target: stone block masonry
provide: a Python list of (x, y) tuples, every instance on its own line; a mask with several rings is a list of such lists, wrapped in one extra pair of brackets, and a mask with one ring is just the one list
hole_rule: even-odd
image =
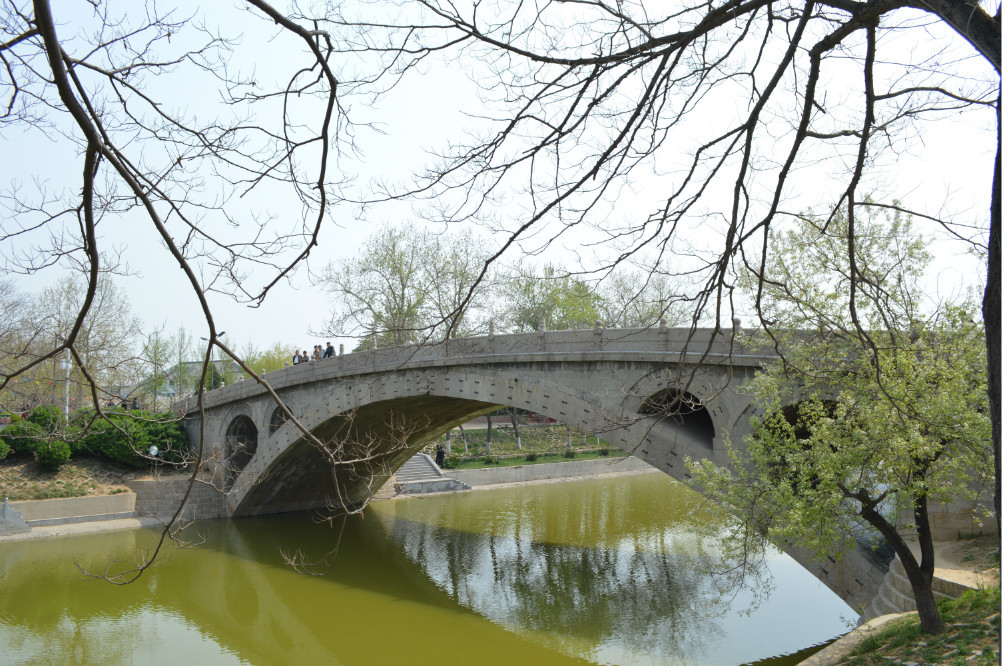
[[(189, 477), (180, 475), (176, 476), (131, 481), (127, 484), (136, 494), (135, 511), (139, 517), (152, 516), (163, 521), (169, 520), (177, 509), (188, 487)], [(226, 517), (224, 495), (212, 485), (196, 481), (181, 518), (184, 521)]]

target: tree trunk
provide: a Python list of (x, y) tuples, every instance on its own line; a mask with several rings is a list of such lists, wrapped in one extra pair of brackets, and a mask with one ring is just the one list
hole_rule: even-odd
[(508, 411), (512, 426), (515, 435), (516, 443), (517, 450), (521, 450), (521, 444), (520, 435), (518, 427), (518, 421), (516, 412), (514, 408), (509, 407)]
[(468, 455), (468, 444), (466, 435), (465, 430), (461, 423), (459, 426), (463, 441), (464, 455)]
[[(1000, 332), (1002, 313), (1002, 288), (1000, 288), (1002, 265), (1000, 230), (1000, 172), (1002, 156), (1002, 117), (997, 116), (997, 147), (991, 204), (988, 246), (988, 273), (982, 308), (987, 349), (989, 410), (992, 428), (991, 432), (994, 462), (994, 507), (998, 534), (1002, 534), (1002, 523), (1000, 519), (1000, 467), (1002, 465), (1002, 451), (1000, 451), (1000, 436), (1002, 436), (1002, 424), (1000, 424), (1000, 347), (1002, 343)], [(997, 111), (1002, 114), (1002, 108)]]
[(487, 423), (486, 446), (486, 455), (490, 455), (491, 450), (492, 436), (492, 415), (487, 415)]
[(878, 530), (888, 542), (901, 562), (911, 585), (922, 628), (927, 633), (933, 634), (941, 632), (943, 625), (932, 590), (932, 582), (934, 574), (935, 558), (927, 511), (927, 499), (923, 497), (913, 499), (913, 509), (917, 534), (920, 547), (921, 562), (918, 561), (894, 525), (878, 512), (874, 503), (870, 502), (866, 496), (849, 495), (862, 503), (860, 516)]
[(939, 633), (943, 627), (932, 589), (932, 583), (935, 567), (935, 557), (929, 522), (927, 498), (923, 495), (913, 499), (913, 508), (921, 555), (921, 563), (916, 562), (910, 551), (907, 558), (901, 558), (913, 590), (920, 621), (924, 631), (930, 634)]
[(445, 449), (447, 455), (451, 455), (451, 430), (445, 432)]

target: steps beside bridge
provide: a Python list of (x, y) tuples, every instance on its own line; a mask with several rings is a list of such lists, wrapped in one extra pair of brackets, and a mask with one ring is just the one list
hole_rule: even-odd
[(461, 490), (469, 490), (470, 486), (446, 476), (428, 455), (418, 452), (398, 469), (395, 476), (395, 487), (403, 494), (422, 494), (440, 492), (453, 492)]

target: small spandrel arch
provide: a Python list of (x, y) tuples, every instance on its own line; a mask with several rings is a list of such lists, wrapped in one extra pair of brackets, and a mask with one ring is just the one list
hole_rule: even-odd
[(271, 415), (269, 422), (269, 436), (273, 435), (280, 428), (288, 421), (288, 417), (284, 410), (280, 407), (275, 407)]
[(226, 450), (227, 474), (225, 490), (229, 490), (237, 477), (250, 461), (256, 453), (258, 441), (258, 435), (257, 428), (249, 417), (242, 415), (235, 418), (228, 427), (226, 433)]
[(644, 401), (639, 410), (641, 414), (655, 416), (661, 421), (672, 423), (679, 429), (705, 445), (712, 447), (716, 432), (712, 418), (702, 401), (691, 393), (672, 388), (668, 388), (651, 395)]

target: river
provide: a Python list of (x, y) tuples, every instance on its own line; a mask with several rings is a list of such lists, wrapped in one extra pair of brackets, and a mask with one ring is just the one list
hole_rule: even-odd
[(362, 518), (350, 521), (330, 574), (316, 577), (295, 572), (283, 561), (283, 552), (320, 560), (336, 543), (338, 531), (309, 513), (205, 522), (186, 532), (190, 547), (174, 548), (136, 583), (123, 587), (84, 578), (75, 565), (93, 573), (127, 566), (155, 542), (156, 531), (142, 530), (0, 544), (0, 664), (390, 664), (739, 664), (799, 651), (845, 632), (855, 613), (789, 557), (777, 551), (768, 556), (773, 592), (764, 598), (706, 571), (714, 562), (718, 526), (700, 507), (698, 496), (664, 475), (645, 474), (372, 503)]

